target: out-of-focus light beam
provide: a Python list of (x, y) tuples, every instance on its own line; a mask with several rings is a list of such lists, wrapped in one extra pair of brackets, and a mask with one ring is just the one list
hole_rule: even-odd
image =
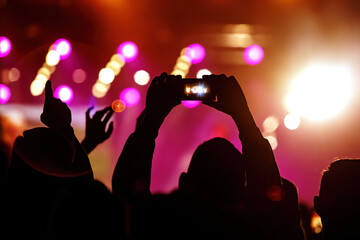
[(120, 55), (124, 58), (125, 62), (131, 62), (131, 61), (135, 60), (138, 54), (138, 48), (136, 44), (132, 42), (128, 41), (120, 44), (117, 51), (119, 55)]
[(0, 104), (4, 104), (8, 102), (11, 96), (11, 92), (10, 88), (3, 84), (0, 84)]
[(1, 37), (0, 38), (0, 57), (4, 57), (7, 56), (10, 52), (12, 48), (12, 47), (11, 43), (9, 39), (3, 36)]
[(73, 91), (69, 86), (65, 85), (61, 85), (57, 87), (54, 93), (54, 97), (57, 98), (58, 98), (63, 102), (67, 104), (71, 103), (71, 102), (73, 99)]
[(262, 48), (258, 45), (251, 45), (247, 47), (246, 48), (243, 53), (243, 56), (246, 63), (250, 65), (254, 65), (258, 64), (263, 60), (264, 56), (264, 52)]
[(312, 65), (300, 72), (294, 79), (288, 95), (286, 96), (285, 103), (288, 111), (312, 120), (324, 120), (335, 116), (345, 108), (351, 99), (353, 90), (353, 79), (350, 70), (344, 67), (327, 65), (322, 65), (318, 64), (316, 65)]

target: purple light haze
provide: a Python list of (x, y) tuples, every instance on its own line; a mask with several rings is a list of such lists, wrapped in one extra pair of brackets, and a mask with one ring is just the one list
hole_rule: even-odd
[(139, 103), (140, 98), (140, 94), (138, 90), (134, 88), (127, 88), (123, 90), (120, 95), (120, 99), (124, 102), (125, 102), (126, 107), (130, 107), (134, 106)]
[(201, 101), (199, 100), (187, 100), (185, 101), (181, 101), (181, 102), (185, 107), (189, 108), (193, 108), (199, 105)]
[(73, 91), (69, 86), (65, 85), (61, 85), (57, 87), (54, 93), (54, 97), (57, 98), (58, 98), (63, 102), (67, 104), (71, 103), (71, 102), (73, 99)]
[(138, 54), (138, 48), (136, 44), (130, 41), (127, 41), (120, 44), (117, 50), (117, 53), (123, 57), (125, 61), (126, 62), (130, 62), (136, 59), (136, 58)]
[(2, 36), (1, 38), (0, 36), (0, 57), (4, 57), (8, 55), (10, 53), (12, 46), (10, 40), (7, 38)]
[(264, 56), (264, 52), (262, 48), (258, 45), (251, 45), (247, 47), (243, 53), (243, 56), (246, 63), (250, 65), (254, 65), (258, 64), (262, 61)]
[(200, 63), (204, 58), (205, 56), (205, 50), (203, 46), (199, 44), (192, 44), (188, 46), (185, 51), (185, 56), (187, 56), (190, 60), (191, 63), (194, 64)]
[(8, 102), (11, 96), (11, 93), (10, 88), (3, 84), (0, 84), (0, 104), (4, 104)]

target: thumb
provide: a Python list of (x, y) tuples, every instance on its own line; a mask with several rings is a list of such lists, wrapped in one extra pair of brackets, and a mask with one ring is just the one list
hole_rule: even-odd
[(216, 109), (218, 109), (218, 104), (219, 104), (217, 96), (215, 96), (215, 100), (211, 99), (203, 99), (202, 103), (207, 105)]

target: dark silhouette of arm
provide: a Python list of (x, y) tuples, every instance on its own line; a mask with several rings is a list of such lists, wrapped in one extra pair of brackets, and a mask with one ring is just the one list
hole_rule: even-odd
[(91, 166), (89, 160), (85, 151), (74, 134), (74, 131), (71, 125), (72, 118), (70, 110), (67, 105), (60, 100), (61, 99), (54, 98), (50, 79), (48, 80), (45, 87), (45, 99), (43, 111), (41, 115), (41, 121), (47, 126), (55, 130), (66, 138), (74, 144), (75, 152), (74, 163), (73, 161), (72, 168), (75, 169), (88, 169), (92, 176), (92, 171)]
[(163, 73), (162, 75), (153, 79), (148, 90), (146, 100), (146, 108), (138, 118), (136, 130), (131, 134), (126, 142), (122, 152), (115, 167), (112, 179), (112, 188), (114, 193), (126, 199), (136, 196), (150, 195), (150, 185), (152, 160), (155, 146), (155, 140), (158, 134), (158, 131), (166, 117), (169, 113), (176, 105), (180, 104), (180, 100), (177, 96), (180, 76), (174, 76)]
[(113, 122), (110, 123), (106, 131), (106, 127), (110, 119), (114, 112), (110, 106), (98, 111), (94, 114), (92, 118), (90, 116), (90, 111), (95, 107), (90, 107), (86, 112), (86, 124), (85, 137), (81, 143), (83, 147), (88, 154), (93, 150), (101, 143), (108, 139), (111, 135), (113, 131)]

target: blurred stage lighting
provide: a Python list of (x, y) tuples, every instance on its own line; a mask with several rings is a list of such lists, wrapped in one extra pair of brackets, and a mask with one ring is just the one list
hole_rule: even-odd
[(14, 82), (18, 81), (21, 75), (20, 70), (14, 67), (10, 69), (8, 75), (8, 77), (10, 82)]
[(204, 75), (211, 75), (212, 73), (207, 69), (200, 69), (197, 73), (196, 77), (199, 78), (203, 78)]
[(115, 77), (115, 73), (109, 68), (102, 68), (99, 73), (98, 80), (99, 78), (99, 81), (105, 84), (109, 84), (112, 83)]
[(254, 65), (258, 64), (263, 60), (264, 56), (264, 52), (262, 48), (258, 45), (251, 45), (247, 47), (246, 48), (243, 53), (243, 56), (246, 63), (250, 65)]
[(119, 99), (117, 99), (113, 101), (111, 106), (114, 112), (121, 112), (125, 110), (126, 106), (125, 102)]
[(189, 59), (192, 64), (196, 64), (201, 62), (204, 59), (205, 55), (205, 50), (203, 46), (199, 44), (192, 44), (188, 46), (185, 51), (185, 56)]
[(294, 130), (298, 128), (300, 124), (300, 119), (298, 115), (293, 113), (290, 113), (286, 115), (284, 119), (284, 123), (285, 127), (289, 129), (290, 130)]
[(117, 50), (117, 53), (123, 57), (125, 61), (126, 62), (130, 62), (136, 59), (136, 58), (138, 54), (138, 49), (136, 44), (132, 42), (128, 41), (120, 44)]
[(277, 148), (278, 144), (277, 138), (275, 136), (269, 135), (264, 137), (266, 139), (267, 139), (273, 151), (274, 150)]
[(78, 69), (74, 70), (74, 71), (72, 75), (73, 81), (76, 83), (81, 83), (85, 81), (86, 79), (86, 72), (82, 69)]
[(263, 128), (265, 132), (273, 132), (277, 129), (279, 125), (279, 121), (277, 117), (274, 116), (270, 116), (266, 118), (263, 123)]
[(45, 82), (41, 81), (43, 80), (36, 79), (31, 83), (30, 87), (30, 91), (33, 96), (37, 96), (41, 95), (41, 94), (43, 91), (45, 87)]
[(142, 85), (147, 85), (150, 80), (150, 76), (148, 72), (144, 70), (141, 70), (137, 71), (134, 75), (134, 80), (137, 84)]
[(183, 100), (185, 101), (181, 101), (181, 102), (185, 107), (190, 108), (194, 108), (200, 104), (202, 102), (199, 100)]
[(121, 100), (125, 103), (126, 107), (130, 107), (134, 106), (139, 103), (140, 98), (140, 94), (138, 90), (134, 88), (127, 88), (123, 90), (120, 95), (120, 100)]
[(58, 52), (54, 50), (51, 50), (47, 53), (46, 58), (46, 64), (50, 66), (55, 66), (59, 63), (60, 59), (60, 56)]
[(322, 120), (330, 118), (340, 113), (350, 101), (352, 94), (352, 76), (349, 69), (340, 66), (320, 65), (312, 65), (304, 70), (296, 76), (293, 82), (288, 95), (285, 100), (286, 106), (290, 112), (295, 113), (309, 119), (316, 120)]
[(52, 47), (52, 50), (56, 50), (54, 51), (58, 52), (60, 60), (66, 59), (71, 53), (72, 49), (71, 45), (69, 41), (63, 38), (56, 40)]
[(9, 39), (3, 36), (1, 37), (0, 38), (0, 57), (4, 57), (8, 55), (10, 52), (12, 47), (11, 43)]
[(73, 91), (69, 86), (65, 85), (61, 85), (57, 87), (54, 93), (54, 97), (57, 98), (58, 98), (63, 102), (67, 104), (71, 103), (71, 102), (73, 99)]
[(10, 88), (3, 84), (0, 84), (0, 104), (4, 104), (8, 102), (11, 96), (11, 93)]

